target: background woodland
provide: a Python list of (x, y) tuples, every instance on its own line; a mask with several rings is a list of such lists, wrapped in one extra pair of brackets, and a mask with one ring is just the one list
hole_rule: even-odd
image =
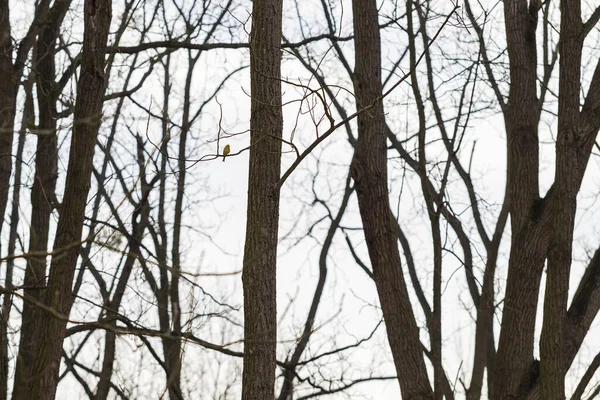
[(598, 320), (600, 305), (599, 157), (600, 101), (600, 7), (592, 0), (417, 1), (333, 0), (38, 0), (31, 2), (0, 0), (0, 399), (194, 399), (295, 400), (315, 398), (416, 399), (593, 399), (600, 395)]

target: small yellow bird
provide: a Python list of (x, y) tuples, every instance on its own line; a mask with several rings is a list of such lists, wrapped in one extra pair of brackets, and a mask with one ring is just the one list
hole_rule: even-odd
[(223, 162), (225, 162), (225, 157), (229, 154), (231, 149), (230, 150), (230, 145), (228, 144), (224, 147), (223, 152)]

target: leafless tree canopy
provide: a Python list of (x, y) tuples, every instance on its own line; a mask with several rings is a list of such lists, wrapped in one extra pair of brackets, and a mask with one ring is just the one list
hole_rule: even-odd
[(408, 399), (576, 400), (600, 398), (600, 349), (598, 315), (600, 307), (600, 213), (598, 209), (600, 102), (600, 6), (592, 0), (379, 1), (373, 0), (38, 0), (34, 2), (0, 0), (0, 399), (196, 399), (293, 400), (319, 398)]

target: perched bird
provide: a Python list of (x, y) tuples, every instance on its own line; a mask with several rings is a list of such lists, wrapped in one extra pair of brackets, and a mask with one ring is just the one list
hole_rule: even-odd
[(228, 144), (224, 147), (223, 152), (223, 162), (225, 162), (225, 157), (229, 154), (231, 149), (230, 150), (230, 145)]

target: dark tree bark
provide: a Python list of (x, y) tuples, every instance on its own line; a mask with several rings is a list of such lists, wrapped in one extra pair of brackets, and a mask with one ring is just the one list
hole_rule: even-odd
[[(40, 33), (34, 51), (34, 71), (36, 78), (36, 96), (39, 112), (39, 122), (36, 128), (37, 138), (35, 176), (31, 193), (31, 225), (29, 237), (29, 252), (38, 253), (47, 252), (51, 213), (56, 204), (55, 190), (57, 178), (57, 164), (58, 154), (56, 132), (57, 119), (56, 104), (58, 95), (55, 80), (55, 45), (62, 21), (70, 4), (70, 0), (56, 1), (49, 15), (49, 22)], [(26, 300), (23, 305), (20, 341), (15, 380), (15, 393), (17, 393), (31, 375), (31, 368), (37, 355), (36, 343), (27, 338), (37, 322), (41, 311), (37, 306)], [(41, 302), (46, 279), (46, 256), (28, 257), (24, 280), (24, 296)]]
[(353, 0), (353, 9), (355, 44), (355, 61), (354, 84), (358, 109), (369, 108), (358, 116), (358, 138), (352, 168), (352, 176), (355, 182), (363, 228), (390, 344), (403, 398), (412, 399), (432, 399), (433, 395), (427, 373), (419, 334), (402, 271), (394, 220), (390, 208), (388, 192), (387, 174), (386, 126), (383, 105), (381, 101), (382, 90), (381, 77), (381, 57), (377, 3), (373, 0)]
[(12, 149), (17, 96), (20, 82), (28, 55), (35, 41), (36, 36), (47, 17), (50, 0), (42, 0), (36, 6), (34, 18), (25, 36), (15, 49), (11, 35), (9, 0), (0, 0), (0, 50), (0, 73), (2, 77), (0, 81), (0, 229), (4, 221), (4, 215), (8, 201), (9, 185), (12, 168)]
[[(22, 162), (28, 123), (34, 116), (34, 111), (32, 89), (32, 82), (29, 78), (23, 85), (25, 90), (26, 98), (19, 135), (16, 155), (15, 176), (14, 185), (11, 203), (10, 227), (8, 245), (8, 254), (14, 254), (16, 247), (18, 236), (17, 230), (19, 223), (19, 210), (21, 206), (20, 196), (22, 177)], [(0, 400), (4, 400), (8, 398), (9, 361), (9, 342), (8, 329), (12, 304), (12, 295), (9, 291), (14, 290), (13, 283), (14, 259), (10, 259), (6, 261), (6, 266), (4, 286), (7, 291), (4, 294), (0, 311)]]
[(507, 128), (508, 154), (507, 190), (511, 219), (512, 239), (508, 275), (498, 353), (496, 361), (495, 396), (500, 399), (516, 396), (528, 390), (523, 387), (523, 377), (527, 376), (533, 357), (534, 331), (540, 282), (547, 246), (547, 236), (540, 228), (539, 216), (534, 215), (535, 206), (541, 204), (539, 193), (538, 168), (539, 164), (538, 131), (539, 115), (537, 111), (536, 82), (536, 14), (530, 14), (526, 0), (510, 0), (505, 2), (504, 7), (511, 82), (509, 95)]
[[(12, 153), (14, 124), (16, 109), (16, 103), (19, 87), (19, 82), (22, 76), (25, 64), (37, 35), (46, 20), (49, 8), (50, 0), (42, 0), (36, 5), (34, 18), (26, 34), (15, 48), (11, 32), (9, 1), (1, 0), (0, 5), (0, 57), (0, 100), (0, 230), (1, 230), (8, 201), (9, 185), (12, 168)], [(25, 108), (29, 108), (28, 114), (24, 120), (27, 128), (31, 128), (34, 122), (32, 104), (28, 104)], [(0, 365), (7, 365), (7, 355), (0, 351)], [(30, 94), (26, 94), (27, 101), (32, 101)], [(4, 371), (0, 377), (3, 381)], [(11, 303), (5, 299), (3, 303)], [(10, 292), (3, 295), (10, 296)]]
[(282, 0), (255, 0), (253, 4), (250, 46), (251, 90), (251, 114), (250, 129), (251, 141), (249, 163), (247, 222), (242, 274), (244, 298), (244, 353), (242, 387), (242, 399), (247, 400), (273, 399), (274, 393), (276, 358), (277, 320), (276, 295), (276, 273), (279, 209), (279, 190), (277, 186), (280, 176), (283, 121), (282, 116), (281, 81)]
[(11, 36), (11, 32), (9, 6), (9, 0), (2, 0), (0, 3), (0, 35), (0, 73), (3, 77), (0, 80), (0, 229), (2, 226), (8, 200), (10, 178), (12, 167), (12, 161), (11, 157), (12, 149), (16, 99), (18, 88), (18, 79), (16, 71), (13, 64), (13, 42)]
[[(177, 187), (175, 199), (174, 221), (173, 226), (171, 259), (172, 261), (171, 278), (168, 292), (169, 304), (171, 311), (170, 315), (171, 319), (170, 325), (172, 330), (177, 333), (181, 332), (181, 315), (179, 293), (179, 285), (181, 266), (180, 256), (181, 234), (186, 174), (187, 169), (186, 160), (186, 145), (191, 125), (191, 118), (190, 114), (192, 83), (194, 68), (202, 52), (198, 52), (192, 57), (191, 50), (188, 54), (188, 67), (185, 85), (182, 121), (179, 138), (179, 147), (177, 159)], [(167, 367), (167, 385), (171, 399), (184, 399), (181, 390), (181, 340), (176, 337), (163, 339), (163, 347), (165, 354), (165, 363)]]
[(583, 26), (581, 18), (581, 4), (579, 0), (566, 2), (561, 0), (561, 21), (559, 90), (558, 105), (558, 136), (556, 146), (555, 180), (554, 185), (556, 198), (552, 205), (552, 221), (549, 228), (551, 233), (548, 254), (546, 288), (544, 302), (543, 324), (540, 342), (540, 393), (542, 399), (561, 400), (565, 399), (565, 386), (564, 355), (565, 329), (575, 216), (577, 207), (577, 195), (584, 172), (579, 170), (583, 158), (586, 166), (588, 156), (584, 137), (580, 131), (580, 77), (583, 40)]
[[(580, 112), (581, 63), (584, 28), (581, 19), (581, 6), (579, 1), (561, 2), (561, 20), (558, 127), (555, 181), (543, 199), (539, 198), (538, 177), (538, 145), (539, 101), (536, 97), (536, 53), (535, 34), (538, 6), (534, 1), (528, 7), (526, 1), (508, 1), (504, 4), (511, 80), (508, 107), (508, 189), (512, 236), (508, 275), (498, 353), (495, 366), (493, 399), (523, 399), (533, 394), (544, 399), (565, 399), (565, 374), (574, 356), (571, 344), (578, 341), (581, 334), (578, 318), (570, 319), (571, 315), (577, 314), (577, 306), (567, 312), (569, 276), (572, 259), (572, 247), (576, 199), (600, 124), (597, 113), (600, 103), (600, 66), (597, 66), (583, 107)], [(546, 258), (548, 265), (539, 363), (533, 359), (534, 331), (541, 276)], [(592, 262), (583, 281), (594, 274)], [(587, 291), (580, 286), (576, 296)], [(595, 293), (594, 284), (586, 288)]]
[(29, 339), (39, 343), (38, 354), (35, 360), (31, 378), (13, 398), (18, 399), (54, 399), (58, 380), (58, 374), (66, 325), (65, 318), (69, 315), (72, 304), (72, 287), (83, 228), (85, 208), (89, 191), (95, 144), (101, 120), (102, 104), (106, 85), (104, 72), (106, 47), (111, 19), (111, 0), (86, 0), (84, 10), (84, 31), (83, 50), (80, 79), (78, 83), (69, 161), (61, 214), (58, 223), (54, 250), (45, 298), (45, 304), (51, 311), (44, 312)]
[[(170, 270), (168, 263), (168, 250), (169, 238), (167, 221), (168, 203), (168, 185), (167, 178), (170, 174), (169, 163), (170, 156), (169, 151), (169, 146), (171, 138), (170, 107), (169, 98), (171, 94), (170, 89), (172, 84), (169, 76), (171, 63), (171, 58), (167, 56), (164, 66), (166, 77), (163, 87), (164, 102), (163, 111), (161, 152), (160, 171), (158, 175), (159, 185), (158, 230), (158, 234), (155, 239), (156, 253), (159, 269), (159, 279), (157, 283), (151, 285), (157, 300), (158, 313), (160, 330), (164, 332), (172, 332), (177, 322), (173, 322), (173, 328), (169, 310), (173, 308), (170, 305), (170, 297), (171, 293), (169, 276)], [(183, 398), (178, 387), (180, 366), (179, 358), (180, 354), (180, 341), (175, 337), (162, 337), (161, 342), (164, 358), (163, 367), (165, 371), (167, 380), (167, 386), (170, 396), (175, 399)]]
[[(148, 197), (153, 186), (147, 182), (143, 169), (140, 173), (141, 189), (141, 199), (131, 217), (131, 235), (128, 239), (129, 250), (112, 298), (101, 288), (105, 301), (107, 319), (115, 318), (109, 322), (114, 328), (117, 324), (117, 316), (134, 266), (140, 254), (142, 237), (148, 224), (149, 212)], [(112, 384), (111, 380), (113, 375), (114, 361), (116, 357), (116, 343), (117, 335), (107, 329), (105, 335), (102, 365), (96, 390), (94, 400), (107, 400)], [(112, 148), (118, 128), (119, 117), (122, 111), (125, 98), (123, 97), (119, 101), (115, 111), (115, 118), (112, 125), (111, 131), (104, 149), (105, 155), (101, 169), (96, 175), (99, 187), (104, 187)], [(102, 190), (103, 196), (96, 196), (93, 210), (95, 214), (98, 212), (102, 198), (109, 198), (106, 192)], [(126, 90), (134, 72), (133, 68), (129, 71), (123, 87)], [(91, 243), (88, 243), (81, 257), (86, 260), (91, 249)], [(95, 225), (91, 224), (90, 230), (95, 231)], [(138, 165), (143, 165), (143, 160), (138, 160)], [(94, 221), (97, 215), (92, 215)], [(105, 283), (99, 286), (105, 288)]]
[[(419, 80), (416, 73), (412, 73), (410, 78), (417, 108), (419, 124), (418, 139), (418, 167), (417, 171), (421, 182), (421, 188), (425, 202), (430, 223), (433, 249), (433, 309), (428, 318), (427, 324), (429, 332), (431, 346), (430, 359), (433, 365), (434, 400), (443, 400), (443, 380), (445, 376), (442, 363), (442, 312), (441, 308), (442, 294), (442, 243), (440, 227), (441, 207), (436, 207), (436, 198), (438, 194), (430, 188), (430, 183), (427, 173), (426, 142), (426, 124), (425, 105), (419, 86)], [(416, 58), (415, 30), (413, 26), (413, 18), (412, 1), (408, 0), (407, 5), (407, 30), (409, 37), (409, 50), (410, 66), (412, 70), (416, 70)], [(438, 120), (441, 118), (434, 91), (430, 85), (431, 97)], [(422, 15), (421, 9), (417, 6), (417, 11), (423, 32), (423, 36), (426, 37), (425, 19)], [(442, 181), (440, 195), (443, 196), (447, 171)], [(427, 67), (431, 69), (431, 61), (428, 53), (426, 53)], [(451, 164), (446, 163), (446, 172)], [(424, 47), (428, 45), (427, 39), (425, 39)], [(431, 78), (427, 80), (433, 85)]]
[[(129, 250), (116, 286), (113, 297), (106, 304), (108, 324), (111, 328), (117, 328), (118, 311), (126, 291), (130, 276), (137, 260), (141, 253), (141, 247), (142, 237), (148, 222), (149, 207), (147, 203), (149, 194), (151, 187), (147, 181), (142, 184), (142, 199), (139, 207), (132, 215), (132, 233), (128, 240), (128, 244)], [(107, 399), (111, 388), (111, 379), (113, 374), (114, 362), (116, 355), (116, 334), (107, 328), (104, 346), (102, 367), (94, 400), (103, 400)]]

